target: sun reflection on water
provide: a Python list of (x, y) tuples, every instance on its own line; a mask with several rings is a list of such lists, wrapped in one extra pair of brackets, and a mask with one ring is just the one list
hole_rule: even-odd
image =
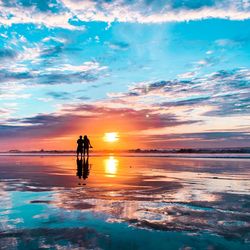
[(109, 158), (104, 160), (105, 168), (105, 176), (110, 177), (114, 177), (116, 176), (119, 162), (114, 156), (109, 156)]

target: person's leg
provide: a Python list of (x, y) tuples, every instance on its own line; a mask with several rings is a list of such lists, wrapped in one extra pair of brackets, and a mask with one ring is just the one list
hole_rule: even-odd
[(87, 157), (89, 157), (89, 147), (87, 147)]

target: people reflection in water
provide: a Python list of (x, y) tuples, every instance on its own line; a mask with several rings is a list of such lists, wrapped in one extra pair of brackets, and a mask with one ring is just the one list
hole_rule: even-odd
[(89, 158), (85, 158), (87, 159), (84, 159), (83, 164), (83, 172), (82, 176), (84, 180), (88, 178), (90, 172), (89, 163)]
[(88, 135), (84, 135), (83, 143), (84, 147), (84, 157), (86, 154), (88, 158), (89, 155), (89, 148), (92, 148), (90, 141), (87, 136)]
[(77, 158), (77, 171), (76, 175), (78, 176), (79, 180), (80, 180), (83, 175), (83, 170), (82, 172), (83, 168), (83, 161), (81, 157), (81, 159)]
[[(89, 159), (88, 157), (86, 158), (77, 158), (77, 170), (76, 175), (78, 176), (79, 180), (78, 186), (79, 185), (81, 185), (81, 179), (85, 180), (89, 177), (90, 171)], [(87, 185), (83, 183), (82, 185)]]

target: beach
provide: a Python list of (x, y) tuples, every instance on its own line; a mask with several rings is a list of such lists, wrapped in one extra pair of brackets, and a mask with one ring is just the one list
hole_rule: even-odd
[(230, 158), (189, 158), (142, 156), (133, 155), (133, 157), (112, 155), (106, 156), (91, 156), (79, 175), (79, 163), (74, 156), (0, 156), (0, 191), (1, 195), (0, 208), (0, 249), (63, 249), (250, 249), (250, 159)]

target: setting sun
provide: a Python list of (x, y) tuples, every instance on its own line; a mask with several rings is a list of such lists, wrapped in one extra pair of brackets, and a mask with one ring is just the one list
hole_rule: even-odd
[(120, 139), (119, 138), (119, 137), (117, 132), (112, 132), (108, 133), (105, 133), (104, 136), (104, 141), (109, 142), (114, 142)]

